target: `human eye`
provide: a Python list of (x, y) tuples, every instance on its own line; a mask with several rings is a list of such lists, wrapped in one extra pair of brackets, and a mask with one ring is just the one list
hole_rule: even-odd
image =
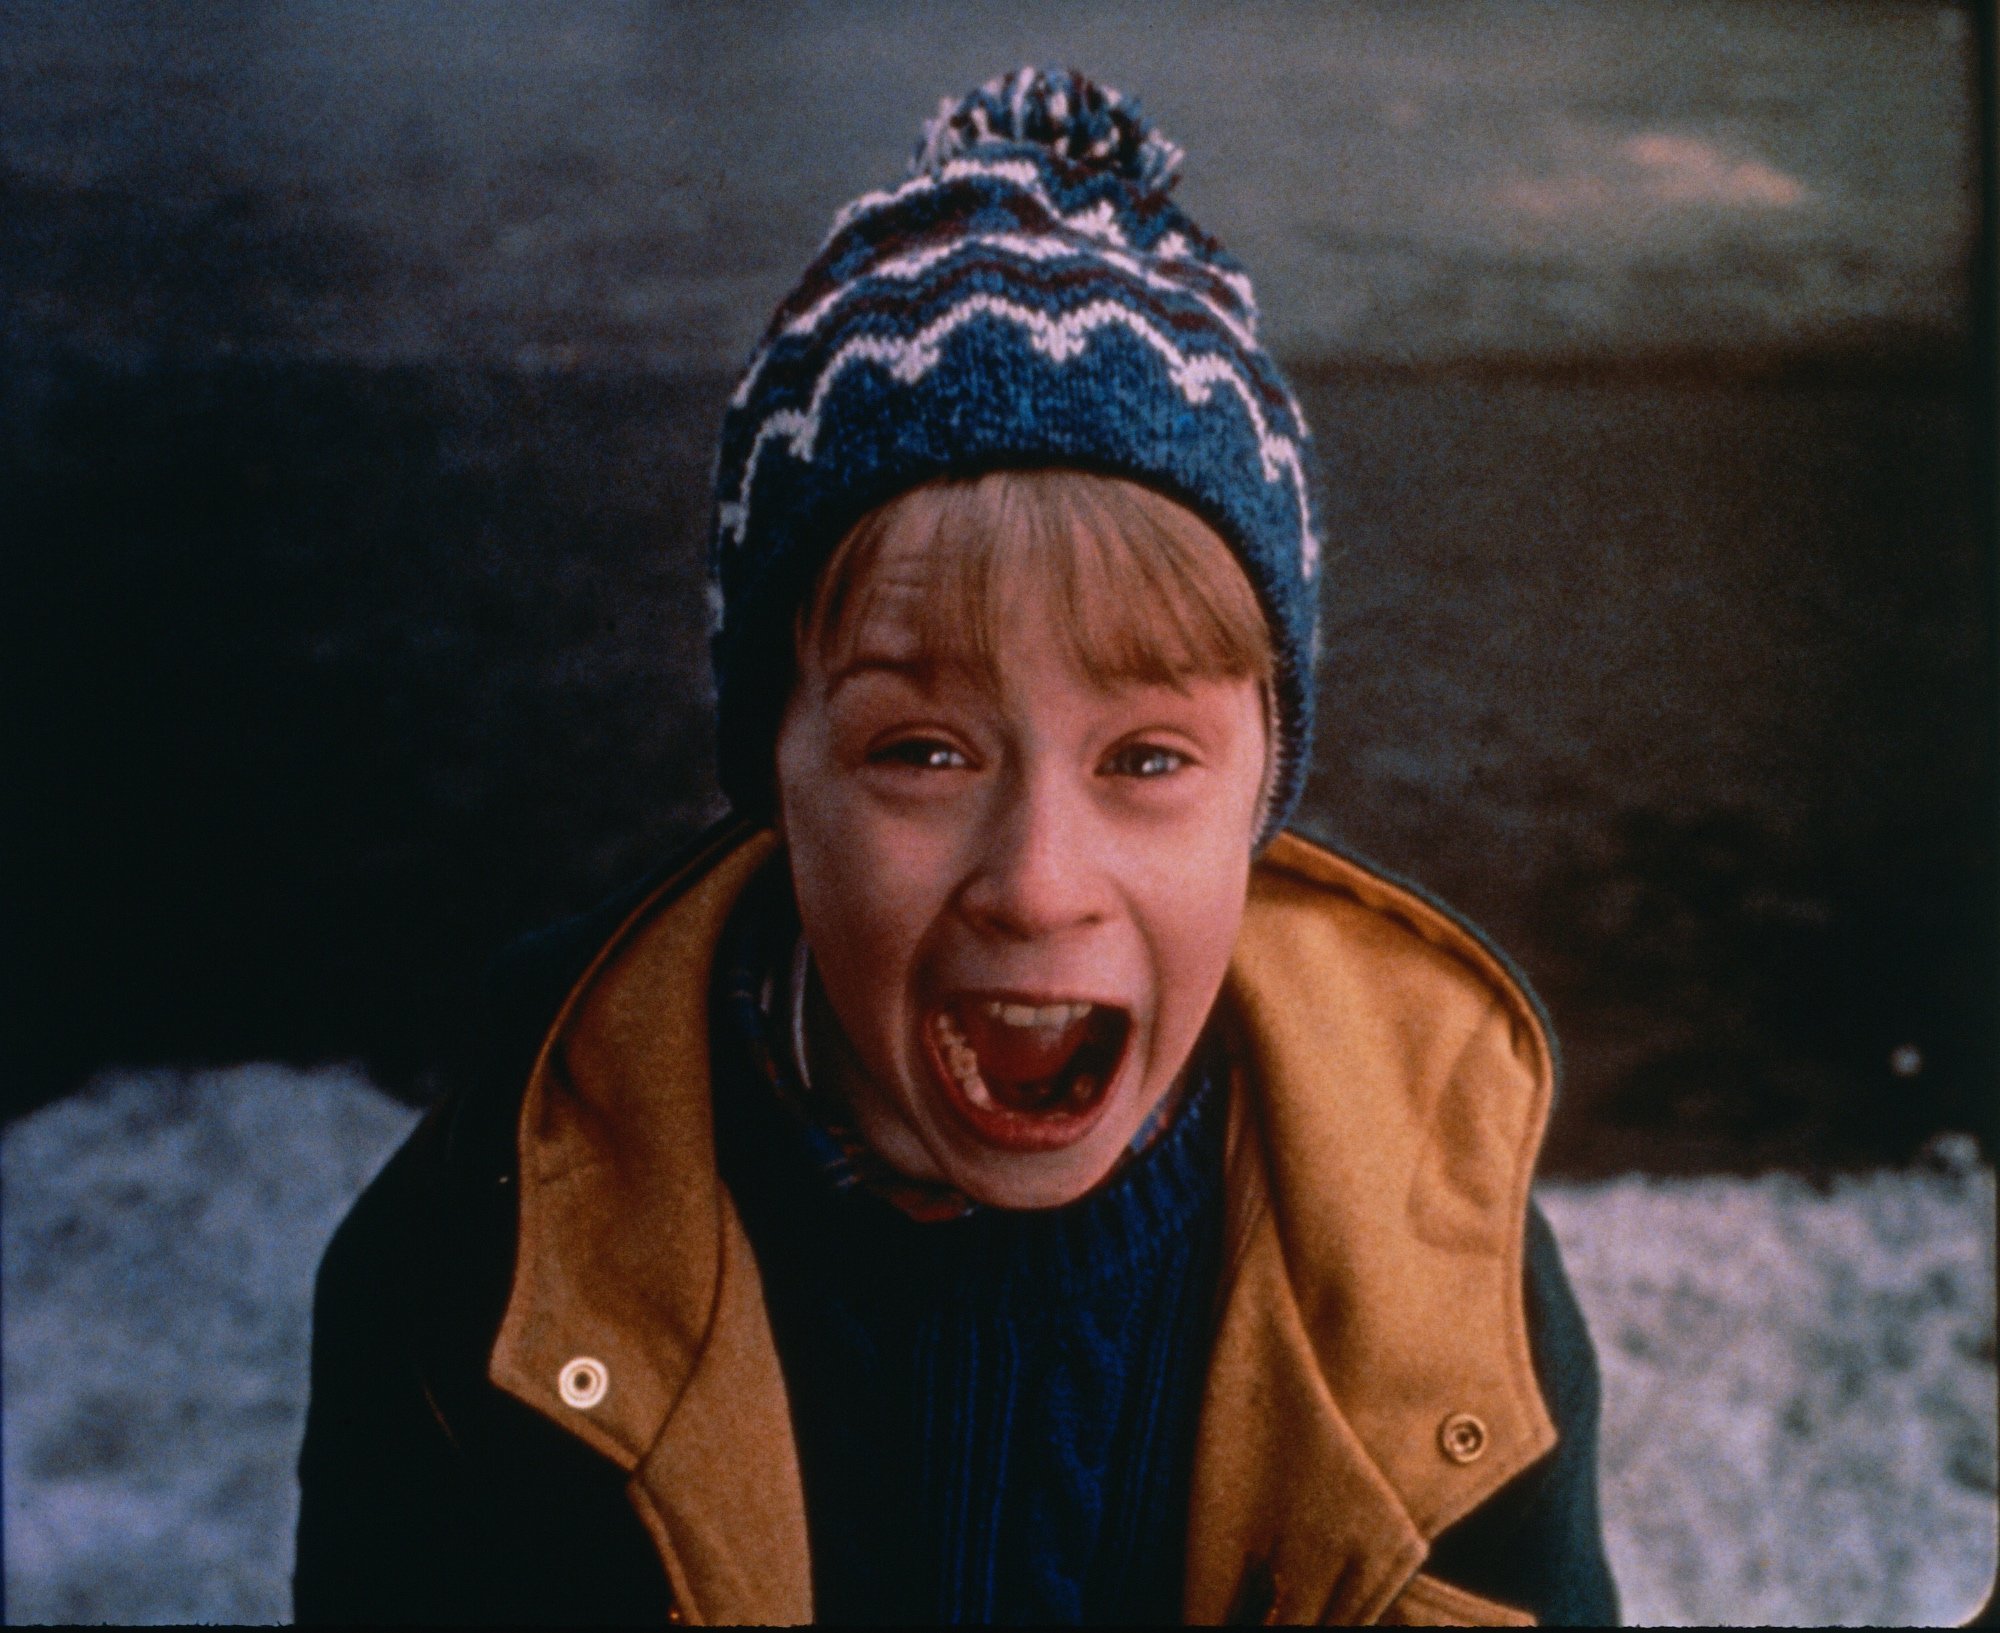
[(870, 756), (871, 763), (899, 769), (934, 771), (968, 769), (972, 762), (963, 751), (940, 739), (927, 737), (911, 737), (893, 741), (874, 750)]
[(1119, 746), (1105, 761), (1102, 769), (1104, 774), (1142, 779), (1155, 779), (1171, 775), (1191, 763), (1186, 754), (1156, 743), (1142, 742)]

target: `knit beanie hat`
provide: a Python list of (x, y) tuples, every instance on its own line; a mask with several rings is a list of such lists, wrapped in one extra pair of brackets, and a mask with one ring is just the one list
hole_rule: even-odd
[(1232, 548), (1258, 597), (1273, 636), (1276, 738), (1263, 842), (1294, 808), (1309, 763), (1319, 555), (1304, 422), (1294, 397), (1257, 338), (1258, 307), (1244, 269), (1168, 198), (1182, 155), (1127, 99), (1078, 75), (1022, 69), (940, 109), (924, 131), (905, 182), (846, 204), (798, 286), (781, 304), (731, 399), (722, 424), (711, 557), (721, 781), (739, 812), (766, 816), (774, 806), (774, 743), (793, 679), (792, 622), (837, 543), (866, 512), (925, 481), (1004, 467), (1067, 466), (1133, 479), (1190, 508)]

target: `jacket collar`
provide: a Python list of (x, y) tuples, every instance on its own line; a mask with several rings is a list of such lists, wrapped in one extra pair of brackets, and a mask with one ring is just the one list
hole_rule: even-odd
[[(1550, 1052), (1534, 1011), (1493, 955), (1447, 916), (1349, 861), (1282, 835), (1260, 861), (1223, 1001), (1256, 1092), (1233, 1094), (1228, 1162), (1229, 1262), (1196, 1455), (1185, 1610), (1190, 1620), (1372, 1621), (1404, 1587), (1435, 1536), (1555, 1443), (1533, 1376), (1521, 1296), (1525, 1196), (1553, 1085)], [(776, 847), (768, 833), (726, 832), (632, 913), (569, 994), (536, 1059), (521, 1112), (519, 1237), (515, 1279), (487, 1371), (494, 1383), (587, 1441), (625, 1470), (684, 1615), (697, 1622), (800, 1622), (812, 1615), (804, 1504), (785, 1391), (750, 1246), (716, 1170), (706, 1054), (714, 949), (735, 898)]]

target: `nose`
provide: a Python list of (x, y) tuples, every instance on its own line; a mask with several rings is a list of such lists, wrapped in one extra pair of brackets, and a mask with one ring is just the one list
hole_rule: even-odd
[(976, 852), (960, 895), (961, 910), (977, 927), (1010, 940), (1037, 940), (1101, 922), (1107, 917), (1109, 892), (1099, 845), (1093, 845), (1088, 802), (1063, 790), (1055, 777), (1025, 778), (999, 793), (976, 837)]

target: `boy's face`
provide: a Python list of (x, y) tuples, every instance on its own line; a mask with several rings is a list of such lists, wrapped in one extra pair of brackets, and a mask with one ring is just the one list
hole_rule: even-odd
[(1019, 589), (1000, 607), (998, 693), (957, 667), (924, 672), (906, 613), (922, 582), (922, 547), (888, 547), (855, 598), (862, 625), (831, 671), (809, 641), (776, 747), (781, 820), (807, 940), (841, 1036), (832, 1043), (863, 1136), (903, 1173), (949, 1183), (976, 1201), (1016, 1208), (1057, 1206), (1081, 1196), (1109, 1171), (1186, 1062), (1220, 987), (1243, 914), (1267, 746), (1262, 690), (1248, 677), (1100, 688), (1081, 673), (1052, 632), (1056, 611)]

